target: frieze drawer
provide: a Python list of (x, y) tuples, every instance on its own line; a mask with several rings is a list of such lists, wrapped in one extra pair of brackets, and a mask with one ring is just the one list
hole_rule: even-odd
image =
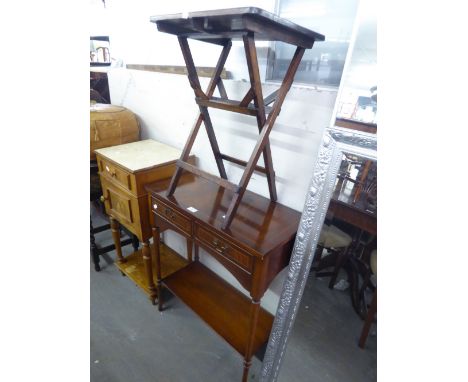
[(192, 231), (191, 223), (190, 219), (187, 218), (181, 214), (158, 200), (152, 198), (152, 205), (151, 207), (154, 213), (180, 228), (181, 230), (190, 235)]
[(214, 251), (220, 255), (234, 262), (242, 268), (251, 274), (252, 268), (252, 257), (239, 250), (236, 247), (212, 232), (197, 225), (195, 228), (196, 232), (196, 236), (201, 242)]
[(132, 191), (132, 187), (131, 176), (129, 173), (108, 161), (101, 159), (99, 164), (101, 173), (110, 181), (123, 187), (127, 190)]

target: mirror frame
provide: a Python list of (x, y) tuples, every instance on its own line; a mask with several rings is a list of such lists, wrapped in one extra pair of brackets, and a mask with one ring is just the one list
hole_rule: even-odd
[(294, 323), (308, 277), (322, 227), (333, 191), (337, 174), (342, 158), (342, 153), (336, 142), (329, 133), (325, 133), (320, 146), (312, 177), (308, 189), (290, 262), (288, 266), (287, 275), (284, 282), (271, 332), (263, 361), (260, 378), (260, 382), (273, 382), (277, 380), (289, 337)]

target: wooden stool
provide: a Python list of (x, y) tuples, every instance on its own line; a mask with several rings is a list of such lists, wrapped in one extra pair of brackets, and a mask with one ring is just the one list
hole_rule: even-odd
[[(321, 232), (318, 244), (319, 252), (325, 248), (329, 251), (331, 251), (331, 254), (322, 259), (319, 259), (319, 263), (315, 270), (319, 273), (315, 273), (317, 277), (324, 277), (331, 276), (329, 287), (331, 290), (335, 285), (337, 276), (349, 253), (349, 247), (352, 241), (352, 237), (340, 229), (333, 225), (324, 225)], [(333, 266), (334, 270), (331, 272), (319, 272), (320, 270)]]

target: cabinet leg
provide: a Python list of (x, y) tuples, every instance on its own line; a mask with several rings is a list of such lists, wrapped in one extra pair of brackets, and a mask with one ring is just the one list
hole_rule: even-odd
[(95, 271), (99, 272), (101, 269), (99, 264), (100, 262), (99, 253), (99, 249), (96, 244), (94, 235), (93, 231), (93, 227), (91, 217), (90, 218), (90, 248), (93, 261), (94, 265)]
[(120, 235), (119, 222), (113, 218), (111, 216), (110, 218), (110, 222), (112, 234), (113, 239), (117, 256), (118, 262), (123, 264), (127, 260), (123, 257), (121, 249), (121, 239)]
[(153, 279), (153, 273), (151, 255), (149, 244), (149, 241), (146, 241), (142, 243), (142, 250), (144, 263), (147, 276), (148, 287), (150, 291), (150, 299), (153, 305), (155, 305), (156, 295), (156, 290)]
[(160, 250), (160, 231), (159, 227), (152, 227), (152, 233), (154, 245), (154, 251), (156, 263), (156, 272), (157, 286), (158, 306), (158, 310), (161, 311), (163, 310), (163, 306), (162, 285), (161, 266), (160, 255), (161, 257)]
[(249, 370), (252, 362), (251, 362), (253, 350), (253, 346), (260, 308), (260, 301), (251, 300), (250, 317), (250, 322), (249, 337), (245, 353), (244, 360), (244, 367), (243, 371), (242, 382), (247, 382)]
[(132, 246), (135, 252), (138, 251), (139, 247), (139, 240), (137, 236), (136, 235), (132, 235)]

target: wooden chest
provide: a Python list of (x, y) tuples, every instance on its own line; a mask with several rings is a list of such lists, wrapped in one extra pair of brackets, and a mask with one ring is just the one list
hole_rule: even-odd
[(95, 103), (90, 106), (90, 159), (95, 161), (96, 157), (94, 150), (98, 149), (137, 141), (139, 140), (140, 132), (139, 124), (134, 113), (127, 109), (121, 106)]

